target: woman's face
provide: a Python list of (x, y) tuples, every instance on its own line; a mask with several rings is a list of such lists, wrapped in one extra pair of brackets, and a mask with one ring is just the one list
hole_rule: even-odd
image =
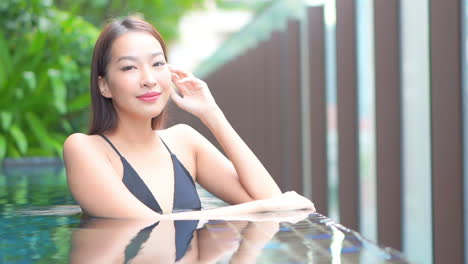
[(170, 95), (171, 83), (171, 73), (166, 62), (162, 48), (158, 40), (150, 34), (145, 32), (129, 32), (120, 36), (114, 41), (111, 51), (111, 58), (107, 67), (107, 76), (99, 78), (99, 85), (102, 95), (108, 98), (112, 98), (114, 105), (119, 116), (123, 115), (129, 115), (135, 118), (149, 119), (159, 115), (166, 105)]

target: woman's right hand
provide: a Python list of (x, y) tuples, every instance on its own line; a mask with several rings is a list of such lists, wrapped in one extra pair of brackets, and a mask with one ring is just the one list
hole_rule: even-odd
[(300, 210), (305, 209), (310, 210), (311, 213), (316, 211), (314, 204), (310, 200), (305, 197), (298, 194), (294, 191), (290, 191), (266, 200), (262, 200), (263, 204), (262, 206), (265, 212), (266, 211), (272, 212), (277, 211), (283, 211)]

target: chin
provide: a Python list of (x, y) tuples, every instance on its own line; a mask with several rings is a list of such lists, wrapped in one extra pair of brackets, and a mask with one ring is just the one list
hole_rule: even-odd
[(146, 116), (149, 118), (154, 118), (159, 116), (162, 112), (162, 110), (158, 111), (153, 111), (149, 113), (148, 112)]
[(157, 102), (156, 104), (148, 105), (145, 106), (140, 108), (139, 115), (145, 116), (145, 118), (153, 118), (159, 116), (167, 106), (167, 102), (166, 101), (163, 105), (162, 102)]

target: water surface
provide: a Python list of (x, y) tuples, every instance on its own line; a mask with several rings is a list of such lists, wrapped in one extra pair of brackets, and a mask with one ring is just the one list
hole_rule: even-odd
[[(151, 222), (138, 220), (96, 219), (84, 219), (79, 208), (67, 189), (65, 173), (61, 164), (36, 164), (5, 165), (0, 173), (0, 263), (407, 263), (400, 253), (388, 248), (382, 248), (364, 238), (358, 233), (337, 224), (330, 219), (318, 213), (310, 214), (299, 212), (267, 213), (246, 216), (235, 221), (205, 220)], [(214, 208), (226, 205), (202, 189), (198, 188), (204, 208)]]

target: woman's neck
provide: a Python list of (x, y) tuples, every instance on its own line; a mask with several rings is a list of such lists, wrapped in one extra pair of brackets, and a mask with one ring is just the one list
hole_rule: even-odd
[(151, 119), (144, 120), (132, 118), (119, 117), (119, 119), (116, 128), (109, 132), (109, 135), (124, 144), (130, 147), (138, 149), (147, 148), (147, 147), (160, 145), (161, 143), (156, 132), (152, 128), (151, 123), (152, 123)]

